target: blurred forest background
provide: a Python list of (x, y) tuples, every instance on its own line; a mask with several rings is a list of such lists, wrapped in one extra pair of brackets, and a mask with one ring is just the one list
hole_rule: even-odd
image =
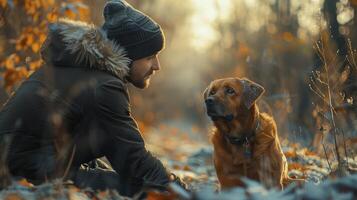
[[(134, 115), (138, 121), (143, 134), (162, 132), (173, 135), (181, 134), (193, 139), (207, 141), (211, 126), (204, 109), (202, 93), (212, 80), (225, 77), (245, 76), (265, 86), (266, 92), (261, 102), (262, 110), (270, 112), (276, 119), (280, 136), (293, 142), (312, 147), (315, 151), (321, 151), (321, 142), (331, 143), (332, 131), (349, 139), (357, 136), (356, 129), (357, 123), (356, 118), (357, 74), (355, 61), (356, 55), (354, 48), (357, 44), (357, 19), (355, 15), (357, 0), (188, 0), (184, 1), (170, 0), (126, 0), (134, 6), (160, 23), (166, 34), (166, 48), (161, 54), (161, 71), (155, 75), (149, 88), (141, 91), (131, 86), (131, 98)], [(47, 25), (61, 17), (85, 21), (100, 26), (103, 22), (102, 10), (106, 0), (0, 0), (0, 100), (2, 104), (21, 81), (42, 64), (39, 54), (40, 47), (46, 37)]]

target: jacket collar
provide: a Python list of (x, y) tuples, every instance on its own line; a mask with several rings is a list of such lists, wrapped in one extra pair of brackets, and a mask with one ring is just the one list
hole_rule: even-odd
[(49, 33), (47, 38), (41, 48), (41, 56), (46, 63), (55, 65), (56, 66), (70, 66), (87, 67), (90, 69), (94, 69), (108, 72), (122, 80), (129, 74), (129, 67), (131, 60), (126, 55), (124, 48), (121, 46), (108, 39), (104, 31), (93, 25), (82, 22), (65, 19), (61, 19), (56, 23), (49, 25)]

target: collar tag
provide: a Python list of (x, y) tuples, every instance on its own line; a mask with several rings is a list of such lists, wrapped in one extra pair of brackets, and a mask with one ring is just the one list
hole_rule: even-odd
[(251, 145), (247, 137), (245, 137), (245, 140), (243, 144), (244, 148), (244, 156), (247, 158), (251, 158), (252, 154), (251, 147)]

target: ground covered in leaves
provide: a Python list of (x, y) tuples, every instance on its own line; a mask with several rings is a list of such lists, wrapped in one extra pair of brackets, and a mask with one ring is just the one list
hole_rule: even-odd
[[(169, 136), (166, 131), (161, 131), (153, 129), (151, 134), (145, 135), (148, 149), (158, 156), (168, 168), (186, 182), (193, 193), (188, 193), (174, 185), (171, 186), (173, 194), (159, 194), (155, 192), (150, 192), (146, 198), (149, 199), (197, 199), (201, 200), (218, 199), (222, 200), (239, 199), (262, 199), (266, 200), (273, 199), (312, 199), (316, 200), (333, 199), (357, 199), (357, 176), (352, 173), (345, 177), (337, 179), (333, 172), (337, 166), (337, 162), (329, 161), (309, 150), (287, 142), (283, 142), (283, 150), (289, 161), (289, 174), (291, 177), (304, 178), (307, 182), (302, 186), (291, 185), (283, 191), (272, 190), (268, 190), (258, 183), (250, 180), (246, 180), (247, 189), (237, 188), (229, 191), (219, 192), (219, 187), (212, 161), (212, 148), (208, 141), (190, 137), (188, 134), (172, 134), (172, 130)], [(81, 190), (70, 184), (64, 184), (60, 182), (47, 183), (39, 186), (34, 186), (23, 180), (15, 182), (7, 189), (0, 191), (0, 199), (14, 200), (21, 199), (131, 199), (126, 197), (120, 196), (116, 191), (93, 191), (89, 189)], [(350, 169), (348, 172), (353, 172), (357, 167), (357, 158), (349, 158), (347, 162)], [(134, 199), (142, 198), (143, 196), (137, 195)]]

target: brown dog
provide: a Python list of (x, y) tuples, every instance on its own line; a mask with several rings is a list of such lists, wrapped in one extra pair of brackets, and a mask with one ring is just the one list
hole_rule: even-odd
[(211, 139), (214, 147), (214, 162), (218, 178), (222, 189), (225, 189), (236, 186), (245, 186), (240, 178), (245, 177), (259, 181), (269, 188), (274, 187), (283, 188), (284, 182), (289, 180), (287, 173), (288, 169), (286, 158), (283, 153), (280, 144), (275, 121), (272, 117), (265, 113), (260, 113), (255, 101), (265, 92), (263, 87), (245, 78), (227, 78), (213, 81), (204, 92), (204, 97), (207, 110), (207, 113), (213, 121), (216, 128)]

